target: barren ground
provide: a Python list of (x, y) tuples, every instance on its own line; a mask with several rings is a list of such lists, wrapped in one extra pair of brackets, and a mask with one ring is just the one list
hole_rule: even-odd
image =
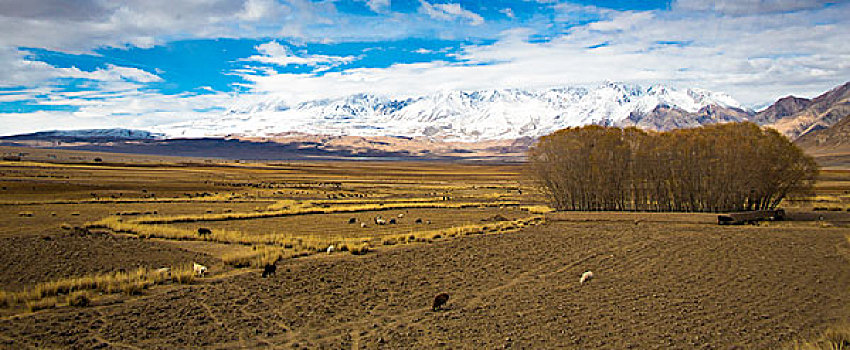
[[(0, 320), (3, 347), (116, 347), (131, 344), (141, 348), (230, 347), (381, 348), (441, 347), (450, 348), (592, 348), (727, 348), (734, 346), (769, 348), (786, 344), (791, 340), (846, 318), (850, 291), (850, 265), (846, 259), (849, 249), (844, 228), (722, 227), (706, 223), (712, 216), (698, 215), (691, 221), (672, 222), (662, 214), (643, 214), (637, 225), (632, 217), (622, 220), (615, 214), (553, 214), (547, 224), (510, 234), (474, 236), (435, 243), (393, 247), (367, 256), (325, 255), (283, 261), (275, 277), (263, 279), (256, 270), (236, 270), (235, 274), (186, 286), (162, 287), (149, 291), (145, 297), (115, 304), (81, 308), (63, 308)], [(434, 312), (429, 309), (432, 297), (442, 291), (451, 295), (447, 310)], [(591, 269), (597, 277), (585, 285), (578, 284), (578, 275)]]
[[(17, 300), (0, 309), (0, 349), (55, 348), (177, 349), (192, 348), (462, 348), (601, 348), (682, 349), (781, 348), (830, 327), (850, 321), (850, 171), (832, 170), (822, 174), (810, 203), (789, 202), (789, 221), (743, 226), (718, 226), (714, 214), (672, 213), (548, 213), (546, 224), (493, 234), (425, 235), (393, 245), (381, 244), (386, 235), (470, 225), (496, 226), (486, 219), (499, 215), (511, 220), (536, 214), (522, 209), (541, 209), (542, 198), (523, 177), (520, 165), (382, 162), (231, 163), (149, 157), (135, 162), (132, 155), (105, 159), (105, 164), (87, 163), (92, 155), (59, 150), (56, 156), (0, 163), (0, 293), (9, 296), (37, 290), (40, 282), (53, 282), (117, 271), (204, 263), (213, 274), (184, 285), (171, 281), (142, 290), (140, 295), (93, 293), (91, 306), (69, 307), (66, 294), (40, 312)], [(197, 227), (238, 231), (252, 237), (277, 233), (307, 238), (337, 237), (376, 238), (367, 255), (304, 251), (311, 256), (281, 259), (275, 276), (262, 279), (258, 268), (238, 268), (226, 257), (281, 248), (278, 242), (245, 244), (196, 236)], [(116, 233), (99, 227), (87, 233), (69, 228), (104, 219), (164, 218), (174, 214), (191, 218), (161, 225), (190, 235), (145, 239), (136, 232)], [(244, 219), (274, 206), (300, 205), (332, 209), (356, 204), (373, 205), (364, 211), (290, 215)], [(380, 208), (383, 203), (428, 201), (442, 203), (486, 203), (487, 208)], [(347, 222), (352, 216), (369, 224), (374, 216), (396, 217), (406, 214), (396, 225), (362, 227)], [(451, 294), (445, 310), (431, 311), (433, 296), (442, 292)], [(224, 213), (239, 214), (242, 218), (212, 220), (204, 217)], [(578, 284), (579, 276), (590, 269), (596, 276), (588, 284)], [(418, 217), (432, 221), (431, 225), (414, 223)], [(74, 164), (45, 163), (66, 160)]]

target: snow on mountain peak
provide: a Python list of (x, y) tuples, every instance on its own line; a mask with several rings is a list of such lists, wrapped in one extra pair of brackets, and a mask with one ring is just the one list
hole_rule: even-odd
[(342, 98), (309, 101), (292, 105), (277, 96), (267, 96), (238, 102), (223, 116), (170, 125), (164, 125), (155, 129), (172, 137), (222, 136), (232, 134), (251, 136), (266, 136), (290, 132), (327, 135), (379, 136), (427, 136), (459, 141), (472, 141), (488, 139), (509, 139), (527, 136), (541, 136), (562, 128), (590, 124), (618, 125), (634, 114), (647, 115), (660, 104), (690, 112), (696, 112), (709, 104), (742, 109), (742, 105), (726, 94), (700, 89), (679, 90), (661, 85), (642, 86), (612, 82), (607, 82), (594, 88), (574, 87), (562, 87), (546, 89), (492, 89), (468, 91), (460, 90), (445, 90), (422, 96), (403, 98), (366, 94), (357, 94)]

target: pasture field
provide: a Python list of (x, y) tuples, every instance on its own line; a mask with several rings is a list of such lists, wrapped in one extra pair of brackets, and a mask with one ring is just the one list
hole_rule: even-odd
[[(850, 190), (850, 171), (826, 171), (816, 186), (815, 198), (788, 204), (789, 221), (742, 226), (718, 226), (714, 214), (662, 213), (547, 212), (543, 198), (522, 175), (522, 165), (391, 162), (296, 162), (250, 163), (148, 157), (134, 163), (132, 157), (101, 155), (103, 162), (84, 161), (98, 154), (64, 155), (0, 164), (0, 348), (433, 348), (793, 348), (796, 340), (813, 339), (824, 330), (850, 322), (850, 211), (812, 210), (827, 203), (839, 207)], [(193, 261), (211, 268), (203, 278), (180, 275)], [(445, 310), (431, 311), (431, 301), (441, 291), (451, 294)], [(267, 279), (260, 276), (262, 265), (277, 261), (277, 273)], [(584, 271), (593, 270), (595, 278), (582, 286), (577, 279)], [(155, 269), (172, 266), (172, 277), (159, 276)], [(374, 218), (395, 219), (395, 224), (377, 225)], [(211, 229), (210, 235), (198, 236), (198, 227)]]

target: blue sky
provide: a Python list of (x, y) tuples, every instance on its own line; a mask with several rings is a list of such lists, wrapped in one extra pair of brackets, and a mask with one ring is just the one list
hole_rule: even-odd
[(211, 116), (270, 95), (290, 103), (362, 93), (412, 95), (447, 89), (513, 88), (590, 85), (609, 80), (641, 84), (661, 83), (677, 87), (696, 87), (725, 92), (755, 109), (788, 94), (811, 97), (850, 79), (850, 45), (845, 44), (850, 28), (850, 5), (847, 1), (785, 0), (560, 1), (556, 0), (487, 1), (431, 0), (218, 0), (200, 3), (174, 0), (80, 1), (45, 0), (25, 1), (0, 0), (0, 134), (56, 129), (99, 127), (144, 127)]

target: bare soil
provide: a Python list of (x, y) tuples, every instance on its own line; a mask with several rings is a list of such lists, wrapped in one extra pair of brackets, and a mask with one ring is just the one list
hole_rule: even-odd
[[(591, 219), (556, 213), (547, 224), (508, 234), (471, 236), (428, 244), (385, 247), (367, 255), (325, 254), (280, 262), (275, 276), (264, 279), (257, 270), (240, 270), (206, 279), (189, 286), (165, 286), (146, 291), (146, 296), (115, 304), (81, 308), (61, 308), (0, 319), (0, 347), (13, 349), (28, 348), (203, 348), (272, 347), (297, 348), (600, 348), (774, 348), (846, 319), (850, 298), (847, 229), (837, 228), (753, 226), (727, 227), (704, 222), (709, 216), (668, 220), (666, 214), (645, 214), (641, 220), (602, 213)], [(434, 312), (430, 308), (433, 297), (442, 291), (451, 294), (446, 309)], [(590, 269), (596, 278), (581, 286), (579, 276)], [(105, 264), (114, 257), (101, 252), (92, 261)], [(32, 263), (16, 273), (32, 275)], [(115, 250), (104, 246), (97, 251)]]

